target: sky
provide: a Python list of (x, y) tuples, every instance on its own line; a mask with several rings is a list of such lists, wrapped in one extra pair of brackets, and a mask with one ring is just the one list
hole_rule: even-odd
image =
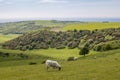
[(120, 0), (0, 0), (0, 19), (17, 18), (24, 18), (28, 19), (33, 18), (117, 18), (119, 17), (120, 19)]

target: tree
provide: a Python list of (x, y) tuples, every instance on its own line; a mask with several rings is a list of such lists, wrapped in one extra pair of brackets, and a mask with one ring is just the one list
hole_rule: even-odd
[(84, 46), (86, 47), (84, 47), (80, 50), (79, 55), (84, 55), (84, 56), (89, 53), (89, 51), (88, 47)]
[(105, 44), (103, 47), (104, 52), (105, 51), (110, 50), (112, 49), (110, 45), (111, 44)]

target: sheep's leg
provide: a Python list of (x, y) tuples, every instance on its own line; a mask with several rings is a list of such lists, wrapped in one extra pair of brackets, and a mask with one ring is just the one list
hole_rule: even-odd
[(48, 70), (48, 68), (50, 67), (46, 66), (47, 72)]

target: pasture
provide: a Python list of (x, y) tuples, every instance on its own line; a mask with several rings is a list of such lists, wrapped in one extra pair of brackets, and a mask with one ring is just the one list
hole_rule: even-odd
[[(102, 80), (119, 80), (120, 78), (120, 63), (119, 65), (120, 59), (119, 60), (120, 54), (120, 50), (115, 50), (111, 51), (103, 52), (100, 53), (88, 55), (85, 57), (80, 56), (79, 60), (75, 61), (67, 61), (59, 58), (60, 59), (56, 59), (59, 57), (57, 55), (53, 58), (58, 61), (61, 65), (62, 66), (62, 70), (61, 71), (53, 70), (52, 68), (47, 71), (46, 72), (45, 64), (41, 64), (41, 58), (39, 57), (40, 58), (33, 57), (32, 59), (20, 60), (19, 59), (17, 60), (1, 61), (0, 64), (0, 80), (34, 80), (68, 80)], [(32, 62), (30, 61), (37, 62), (37, 64), (35, 65), (30, 65), (27, 63)], [(95, 58), (94, 60), (94, 56), (97, 56), (96, 60)], [(64, 55), (66, 55), (65, 53)], [(48, 55), (49, 57), (49, 54)], [(45, 56), (44, 57), (45, 59)]]
[[(11, 54), (7, 57), (4, 57), (0, 56), (0, 80), (120, 80), (120, 49), (116, 50), (113, 50), (104, 52), (100, 52), (90, 51), (90, 54), (86, 55), (86, 57), (82, 56), (79, 55), (79, 49), (67, 49), (69, 48), (62, 49), (56, 50), (58, 49), (51, 49), (51, 48), (46, 50), (42, 49), (36, 50), (30, 50), (24, 51), (16, 50), (12, 50), (2, 49), (0, 46), (0, 52), (8, 53)], [(46, 72), (45, 64), (41, 64), (42, 62), (43, 61), (47, 59), (57, 60), (61, 65), (62, 67), (62, 71), (54, 70), (51, 67), (48, 72), (47, 70)], [(6, 35), (0, 34), (0, 43), (2, 43), (8, 40), (10, 40), (20, 35)], [(76, 61), (67, 61), (67, 58), (71, 56), (75, 56), (80, 58)], [(17, 54), (21, 54), (21, 53), (28, 56), (28, 58), (21, 58), (20, 56), (16, 56)], [(34, 62), (38, 64), (33, 65), (29, 65), (30, 62)], [(94, 58), (96, 55), (96, 59)]]
[(98, 22), (92, 22), (90, 23), (82, 23), (76, 24), (68, 25), (62, 28), (64, 29), (61, 29), (65, 31), (68, 30), (75, 30), (73, 29), (82, 30), (90, 30), (99, 29), (112, 28), (119, 28), (120, 26), (120, 22), (110, 22), (106, 23)]
[(19, 34), (7, 34), (9, 35), (0, 34), (0, 43), (2, 43), (9, 40), (13, 39), (19, 36)]

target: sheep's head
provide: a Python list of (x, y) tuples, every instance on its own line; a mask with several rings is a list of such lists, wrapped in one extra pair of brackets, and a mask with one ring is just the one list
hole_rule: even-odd
[(61, 69), (61, 67), (59, 67), (59, 72)]

